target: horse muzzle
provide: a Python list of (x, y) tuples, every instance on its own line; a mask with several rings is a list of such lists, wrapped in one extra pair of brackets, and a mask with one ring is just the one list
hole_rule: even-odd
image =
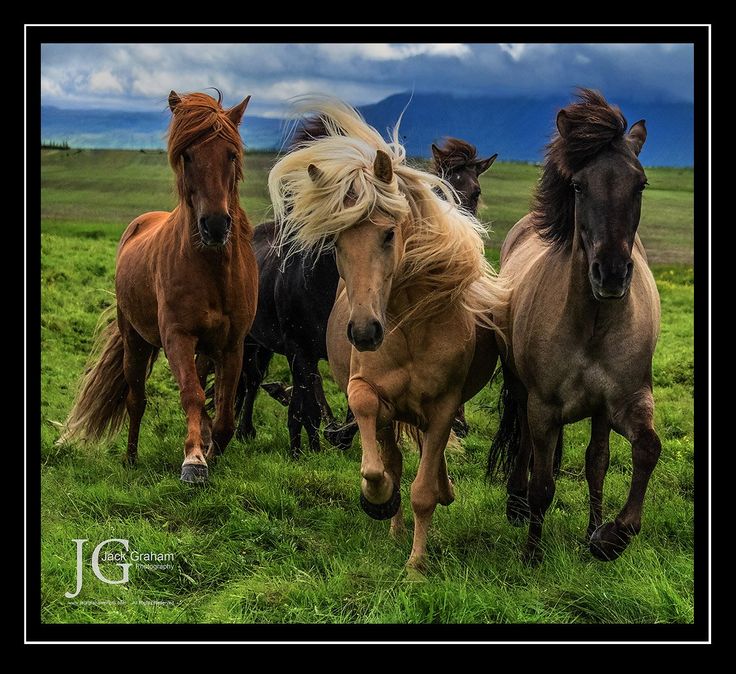
[(348, 323), (347, 330), (347, 335), (348, 339), (358, 351), (374, 351), (378, 349), (382, 343), (384, 336), (384, 330), (383, 325), (377, 320), (373, 319), (363, 323), (358, 323), (352, 320)]
[(216, 247), (223, 246), (229, 240), (232, 224), (232, 218), (227, 214), (219, 214), (200, 217), (198, 225), (201, 240), (204, 245), (210, 247)]
[(618, 263), (605, 265), (596, 260), (589, 267), (589, 278), (593, 294), (596, 300), (616, 300), (621, 299), (628, 293), (633, 274), (633, 262), (629, 259)]

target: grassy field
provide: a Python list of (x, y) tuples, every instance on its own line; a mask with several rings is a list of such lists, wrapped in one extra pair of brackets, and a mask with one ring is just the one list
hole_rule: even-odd
[[(149, 404), (142, 428), (139, 466), (133, 470), (123, 468), (124, 435), (100, 448), (58, 447), (54, 444), (85, 362), (98, 314), (112, 302), (115, 245), (125, 225), (140, 212), (172, 206), (173, 182), (163, 154), (154, 152), (42, 151), (41, 327), (42, 621), (51, 623), (126, 622), (382, 623), (685, 623), (693, 621), (693, 176), (690, 170), (650, 169), (640, 233), (649, 250), (662, 300), (663, 327), (654, 363), (656, 423), (664, 448), (647, 496), (642, 531), (619, 561), (607, 565), (593, 560), (583, 542), (588, 512), (584, 464), (588, 422), (568, 428), (562, 472), (545, 529), (545, 560), (539, 568), (528, 568), (519, 561), (525, 533), (505, 523), (504, 489), (483, 479), (487, 450), (496, 425), (497, 386), (485, 390), (466, 407), (472, 433), (447, 458), (456, 486), (456, 503), (436, 510), (429, 541), (430, 567), (426, 583), (408, 582), (403, 567), (411, 546), (410, 538), (397, 544), (388, 537), (388, 524), (370, 520), (359, 508), (359, 440), (344, 454), (330, 447), (295, 462), (289, 458), (286, 410), (263, 393), (256, 403), (257, 439), (248, 445), (234, 440), (204, 489), (193, 489), (178, 481), (185, 427), (175, 383), (162, 356), (148, 384)], [(493, 223), (492, 256), (509, 227), (526, 212), (537, 171), (533, 166), (497, 163), (482, 179), (485, 203), (480, 217)], [(88, 563), (92, 546), (108, 538), (130, 539), (131, 550), (174, 554), (169, 570), (131, 566), (129, 583), (111, 586), (95, 579)], [(604, 513), (610, 515), (625, 502), (632, 468), (628, 443), (612, 434), (612, 457), (606, 485)], [(247, 156), (244, 206), (255, 223), (269, 211), (265, 179), (272, 155)], [(88, 538), (83, 591), (74, 601), (63, 596), (75, 589), (75, 543)], [(407, 449), (403, 498), (408, 507), (408, 487), (417, 470), (417, 454)], [(346, 403), (322, 365), (330, 404), (342, 413)], [(268, 379), (284, 379), (289, 375), (284, 358), (276, 358)], [(101, 564), (110, 578), (121, 577), (118, 567)]]

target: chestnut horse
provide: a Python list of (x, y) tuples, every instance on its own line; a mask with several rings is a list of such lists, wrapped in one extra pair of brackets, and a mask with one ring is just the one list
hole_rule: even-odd
[[(85, 375), (60, 441), (79, 439), (94, 441), (118, 431), (128, 413), (129, 427), (126, 461), (131, 464), (137, 459), (139, 429), (146, 405), (145, 381), (162, 346), (180, 390), (181, 403), (187, 418), (187, 434), (180, 480), (192, 483), (204, 483), (208, 475), (207, 460), (225, 449), (234, 432), (234, 397), (242, 362), (242, 345), (256, 312), (258, 272), (251, 244), (252, 228), (239, 202), (238, 185), (243, 176), (243, 145), (238, 129), (250, 97), (227, 111), (209, 95), (197, 93), (180, 96), (171, 91), (168, 101), (173, 114), (168, 137), (168, 158), (176, 176), (179, 204), (172, 212), (154, 211), (135, 218), (124, 232), (118, 247), (115, 278), (117, 317), (101, 334), (101, 353)], [(195, 365), (195, 354), (202, 354), (215, 363), (216, 416), (213, 425), (204, 407), (203, 378)]]
[(358, 425), (362, 442), (361, 505), (369, 517), (391, 520), (391, 532), (398, 535), (403, 529), (399, 489), (403, 461), (396, 439), (396, 421), (419, 428), (421, 455), (417, 476), (411, 487), (411, 502), (415, 520), (414, 541), (408, 567), (420, 570), (425, 565), (427, 532), (436, 504), (448, 505), (455, 497), (443, 455), (458, 406), (476, 393), (491, 377), (498, 357), (491, 316), (506, 299), (483, 252), (482, 227), (471, 215), (455, 207), (453, 191), (440, 177), (406, 166), (404, 147), (398, 142), (398, 125), (389, 144), (350, 107), (336, 100), (309, 100), (307, 112), (321, 116), (328, 132), (283, 157), (270, 172), (269, 187), (277, 222), (278, 242), (284, 255), (333, 249), (341, 280), (327, 330), (328, 358), (334, 377), (347, 396)]
[[(559, 111), (557, 118), (558, 135), (549, 144), (533, 212), (520, 220), (508, 234), (501, 250), (501, 275), (512, 291), (507, 313), (494, 315), (508, 339), (508, 352), (502, 350), (505, 410), (489, 460), (490, 473), (500, 460), (509, 468), (507, 515), (514, 524), (530, 519), (525, 556), (537, 562), (544, 515), (555, 493), (553, 470), (555, 444), (561, 425), (592, 417), (591, 439), (586, 452), (586, 474), (590, 495), (589, 536), (592, 555), (601, 560), (615, 560), (641, 528), (641, 513), (647, 485), (662, 448), (653, 426), (652, 359), (659, 331), (660, 312), (659, 295), (637, 232), (646, 177), (638, 157), (647, 136), (643, 119), (628, 129), (620, 109), (610, 106), (598, 92), (582, 88), (579, 101)], [(609, 437), (611, 428), (631, 441), (634, 472), (628, 500), (614, 521), (602, 523), (602, 491), (609, 460)]]

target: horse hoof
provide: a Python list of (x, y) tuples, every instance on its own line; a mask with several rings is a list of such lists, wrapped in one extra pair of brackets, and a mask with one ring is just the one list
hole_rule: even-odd
[(608, 522), (597, 528), (590, 537), (589, 548), (593, 556), (600, 561), (613, 561), (617, 559), (627, 547), (631, 539), (631, 535), (624, 531), (613, 522)]
[(452, 425), (452, 429), (458, 438), (464, 438), (468, 435), (469, 431), (469, 425), (464, 421), (458, 418), (454, 418)]
[(331, 445), (343, 451), (348, 450), (351, 446), (358, 426), (353, 422), (340, 427), (337, 422), (332, 422), (323, 429), (324, 437)]
[(137, 462), (137, 454), (127, 454), (123, 456), (122, 465), (127, 468), (134, 467)]
[(267, 392), (270, 396), (282, 405), (288, 407), (291, 401), (292, 389), (294, 387), (288, 387), (279, 382), (272, 382), (261, 384), (261, 388)]
[(513, 526), (518, 527), (524, 526), (529, 522), (530, 514), (528, 502), (526, 498), (515, 494), (509, 494), (507, 499), (506, 510), (507, 521)]
[(377, 520), (384, 520), (392, 518), (398, 512), (401, 502), (401, 496), (398, 487), (394, 486), (394, 490), (390, 499), (386, 502), (382, 504), (374, 504), (366, 499), (362, 492), (360, 495), (360, 504), (364, 512), (370, 517)]
[(182, 466), (180, 478), (181, 481), (189, 484), (206, 484), (208, 477), (208, 467), (204, 464), (191, 463), (187, 464), (183, 464)]
[(425, 574), (425, 570), (423, 565), (417, 566), (407, 564), (405, 568), (406, 575), (406, 579), (408, 582), (421, 583), (426, 583), (428, 579)]
[(527, 547), (522, 555), (522, 562), (530, 567), (536, 567), (540, 565), (543, 560), (543, 554), (542, 550), (538, 547), (532, 548)]

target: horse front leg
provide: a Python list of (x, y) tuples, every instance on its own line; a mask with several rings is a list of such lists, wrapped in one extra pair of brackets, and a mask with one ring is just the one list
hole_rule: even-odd
[[(195, 364), (197, 371), (201, 388), (205, 391), (205, 395), (207, 395), (207, 379), (213, 367), (212, 359), (200, 352), (195, 358)], [(206, 457), (210, 449), (212, 440), (212, 421), (207, 411), (207, 406), (205, 405), (202, 410), (201, 421), (201, 430), (203, 451)]]
[(559, 434), (560, 425), (553, 408), (538, 401), (533, 401), (530, 395), (527, 407), (527, 420), (533, 452), (533, 464), (531, 478), (528, 489), (528, 496), (530, 517), (527, 544), (524, 555), (525, 561), (531, 564), (540, 563), (542, 556), (540, 545), (545, 514), (553, 499), (555, 491), (554, 469), (555, 451)]
[(602, 523), (602, 511), (603, 487), (606, 473), (609, 467), (610, 453), (609, 441), (610, 437), (610, 428), (606, 414), (600, 414), (593, 417), (591, 421), (591, 437), (585, 454), (585, 471), (589, 490), (590, 510), (587, 536), (589, 540), (595, 531)]
[(242, 400), (237, 431), (237, 435), (240, 440), (252, 439), (256, 438), (256, 430), (253, 424), (253, 410), (256, 397), (273, 355), (271, 351), (246, 338), (244, 347), (243, 364), (239, 384), (242, 388), (241, 396)]
[[(380, 445), (382, 458), (387, 471), (399, 490), (403, 471), (403, 457), (397, 442), (395, 423), (378, 430), (377, 435)], [(400, 503), (397, 512), (391, 517), (390, 530), (390, 534), (394, 539), (398, 539), (402, 538), (406, 531), (404, 522), (403, 509)]]
[(243, 357), (242, 341), (238, 341), (236, 348), (223, 352), (215, 367), (215, 392), (216, 414), (212, 432), (212, 442), (209, 457), (219, 455), (224, 452), (234, 433), (235, 428), (234, 405), (237, 386), (241, 373)]
[(400, 495), (399, 486), (387, 470), (377, 444), (377, 427), (381, 429), (390, 425), (391, 413), (381, 402), (374, 388), (360, 378), (349, 380), (347, 390), (349, 406), (355, 416), (360, 433), (362, 450), (361, 471), (362, 478), (360, 503), (363, 510), (373, 519), (382, 520), (391, 518), (398, 512), (400, 505)]
[(407, 564), (407, 568), (422, 572), (426, 569), (426, 545), (428, 532), (432, 517), (438, 503), (449, 503), (454, 496), (447, 475), (444, 453), (450, 433), (453, 419), (459, 402), (455, 400), (451, 403), (438, 406), (431, 413), (428, 427), (422, 438), (422, 449), (418, 471), (411, 488), (411, 502), (414, 519), (414, 533), (412, 550)]
[(532, 444), (529, 432), (526, 410), (519, 405), (517, 412), (520, 433), (518, 453), (510, 470), (507, 485), (507, 495), (506, 514), (508, 522), (514, 526), (521, 527), (528, 523), (530, 518), (528, 497), (529, 469), (532, 452)]
[(630, 405), (612, 420), (613, 429), (628, 439), (632, 447), (633, 469), (632, 480), (628, 498), (623, 508), (614, 521), (603, 524), (594, 531), (590, 541), (590, 551), (600, 561), (611, 561), (617, 559), (630, 543), (631, 537), (639, 533), (641, 526), (641, 515), (645, 496), (649, 480), (661, 454), (661, 442), (653, 427), (654, 403), (651, 388), (647, 388), (638, 395), (635, 403)]
[(208, 469), (203, 449), (201, 430), (201, 421), (205, 403), (205, 394), (201, 386), (195, 362), (196, 337), (187, 334), (173, 333), (165, 336), (164, 341), (165, 350), (171, 369), (180, 389), (180, 400), (187, 419), (187, 436), (185, 441), (184, 456), (180, 479), (186, 483), (201, 484), (206, 482), (208, 475)]

